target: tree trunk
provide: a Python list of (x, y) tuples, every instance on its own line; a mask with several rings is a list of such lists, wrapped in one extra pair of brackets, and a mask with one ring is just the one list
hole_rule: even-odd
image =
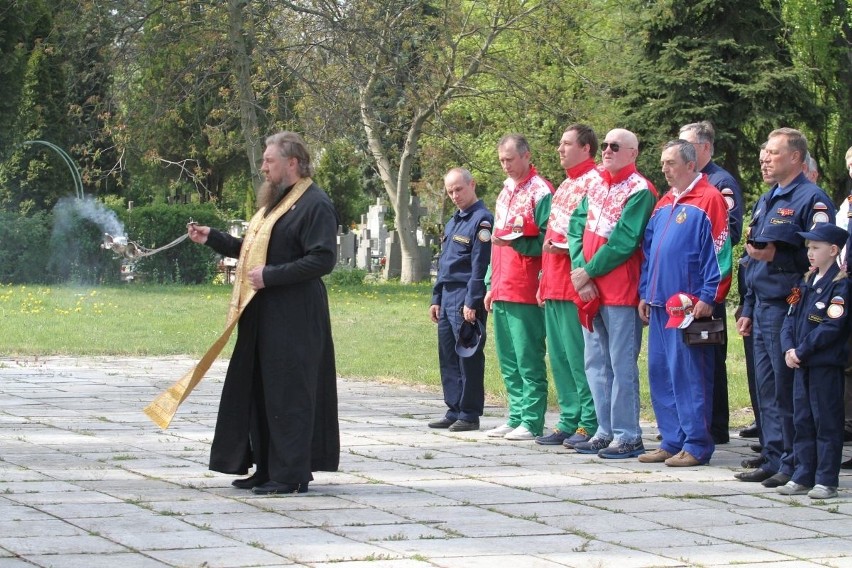
[(369, 84), (360, 91), (360, 106), (362, 123), (367, 137), (368, 147), (371, 153), (395, 214), (395, 224), (401, 250), (400, 282), (404, 284), (418, 282), (428, 276), (423, 274), (416, 238), (416, 228), (411, 224), (410, 181), (410, 173), (413, 155), (411, 150), (416, 148), (416, 142), (422, 127), (422, 120), (415, 120), (410, 129), (395, 177), (393, 170), (379, 135), (380, 129), (368, 99), (371, 85)]
[(241, 128), (244, 140), (246, 154), (250, 165), (253, 184), (256, 190), (262, 182), (259, 167), (264, 148), (258, 129), (258, 123), (256, 111), (256, 99), (251, 80), (251, 49), (249, 39), (253, 34), (250, 23), (246, 24), (244, 13), (248, 6), (248, 0), (228, 0), (229, 14), (229, 36), (230, 50), (234, 72), (234, 80), (239, 101)]
[(424, 275), (421, 265), (420, 251), (417, 244), (416, 227), (411, 225), (410, 186), (406, 186), (405, 190), (398, 189), (398, 198), (401, 202), (395, 203), (394, 207), (396, 214), (396, 231), (400, 242), (401, 262), (400, 282), (404, 284), (416, 283), (424, 279), (428, 274)]

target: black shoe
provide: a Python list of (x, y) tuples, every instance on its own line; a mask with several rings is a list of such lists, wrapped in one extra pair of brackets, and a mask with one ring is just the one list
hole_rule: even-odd
[(479, 421), (470, 421), (459, 419), (449, 426), (448, 430), (452, 432), (474, 431), (479, 430)]
[(763, 448), (761, 444), (752, 444), (751, 446), (750, 444), (750, 449), (754, 452), (758, 453), (762, 452)]
[(440, 429), (447, 429), (457, 421), (452, 419), (445, 417), (438, 420), (427, 423), (429, 428)]
[(791, 476), (780, 472), (761, 482), (763, 486), (769, 488), (776, 488), (787, 484), (791, 480)]
[(233, 480), (231, 485), (239, 489), (250, 489), (263, 484), (269, 481), (268, 475), (256, 473), (247, 478)]
[(850, 459), (846, 461), (841, 463), (840, 468), (843, 469), (852, 469), (852, 459)]
[(725, 432), (724, 434), (711, 434), (715, 445), (721, 445), (729, 443), (730, 439), (729, 433)]
[(258, 495), (283, 494), (306, 493), (308, 490), (308, 486), (309, 482), (293, 483), (283, 483), (275, 481), (269, 481), (261, 485), (252, 488), (252, 493)]
[(763, 469), (755, 469), (750, 471), (735, 473), (735, 478), (745, 482), (762, 482), (772, 477), (774, 474)]
[(762, 457), (753, 458), (747, 459), (742, 460), (741, 465), (743, 468), (750, 469), (755, 469), (760, 467), (764, 464), (766, 460)]
[(759, 438), (759, 431), (756, 424), (752, 423), (751, 425), (746, 427), (739, 432), (739, 436), (742, 438)]

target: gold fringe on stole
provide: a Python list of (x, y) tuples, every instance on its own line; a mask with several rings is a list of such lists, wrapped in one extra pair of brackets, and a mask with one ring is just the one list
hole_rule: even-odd
[(251, 286), (247, 275), (251, 268), (265, 264), (272, 229), (277, 221), (287, 213), (312, 183), (312, 178), (301, 178), (269, 215), (264, 217), (265, 209), (259, 210), (252, 218), (241, 248), (225, 329), (196, 365), (171, 386), (160, 394), (144, 409), (144, 413), (156, 424), (163, 429), (168, 428), (179, 406), (202, 379), (229, 339), (232, 332), (245, 308), (254, 296), (255, 291)]

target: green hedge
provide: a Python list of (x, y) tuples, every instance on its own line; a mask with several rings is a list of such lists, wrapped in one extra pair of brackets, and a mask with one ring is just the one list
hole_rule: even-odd
[(0, 211), (0, 283), (51, 283), (54, 277), (47, 271), (50, 258), (50, 233), (51, 219), (48, 213), (40, 212), (30, 216), (26, 216)]
[[(177, 205), (156, 204), (135, 208), (122, 214), (129, 239), (147, 248), (152, 249), (163, 246), (186, 233), (186, 225), (192, 219), (200, 224), (226, 229), (226, 222), (212, 204), (195, 204)], [(138, 261), (136, 269), (147, 281), (161, 283), (191, 283), (196, 284), (210, 281), (216, 273), (217, 255), (208, 247), (195, 245), (188, 239), (174, 247)]]
[[(111, 209), (101, 203), (88, 198), (84, 200), (62, 199), (52, 212), (39, 212), (29, 215), (0, 211), (0, 284), (46, 284), (64, 282), (87, 284), (117, 283), (120, 279), (122, 263), (127, 260), (101, 248), (105, 231), (116, 237), (124, 233), (130, 240), (151, 249), (163, 246), (186, 233), (186, 225), (190, 218), (202, 224), (225, 228), (227, 222), (212, 204), (154, 205), (135, 208), (131, 211)], [(185, 241), (172, 248), (136, 262), (136, 272), (149, 281), (161, 283), (208, 283), (216, 273), (217, 255), (210, 249)]]

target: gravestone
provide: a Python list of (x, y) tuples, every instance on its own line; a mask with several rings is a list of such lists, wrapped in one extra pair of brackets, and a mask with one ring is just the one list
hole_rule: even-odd
[[(409, 219), (413, 228), (417, 246), (414, 259), (418, 267), (416, 276), (422, 279), (429, 275), (431, 262), (431, 239), (425, 235), (419, 226), (420, 218), (426, 215), (428, 210), (420, 205), (419, 198), (415, 195), (411, 195), (409, 203)], [(398, 233), (394, 231), (385, 241), (386, 245), (385, 251), (386, 263), (383, 270), (384, 279), (399, 277), (401, 273), (401, 246)]]
[(387, 228), (384, 222), (384, 217), (387, 211), (387, 207), (382, 204), (381, 198), (377, 198), (376, 204), (370, 206), (366, 218), (366, 228), (369, 232), (369, 236), (365, 238), (371, 239), (370, 246), (374, 255), (378, 257), (385, 256), (385, 242), (388, 236)]
[(338, 264), (350, 268), (356, 268), (356, 241), (355, 234), (351, 232), (343, 233), (343, 229), (340, 225), (338, 228), (337, 240), (338, 250)]
[[(356, 267), (365, 270), (369, 272), (372, 271), (372, 252), (370, 236), (370, 232), (367, 228), (362, 228), (358, 236), (358, 240), (356, 256)], [(362, 223), (365, 216), (362, 214)]]
[(399, 241), (398, 233), (395, 231), (390, 234), (386, 240), (385, 255), (386, 262), (383, 268), (383, 277), (386, 279), (399, 277), (401, 273), (401, 245)]

